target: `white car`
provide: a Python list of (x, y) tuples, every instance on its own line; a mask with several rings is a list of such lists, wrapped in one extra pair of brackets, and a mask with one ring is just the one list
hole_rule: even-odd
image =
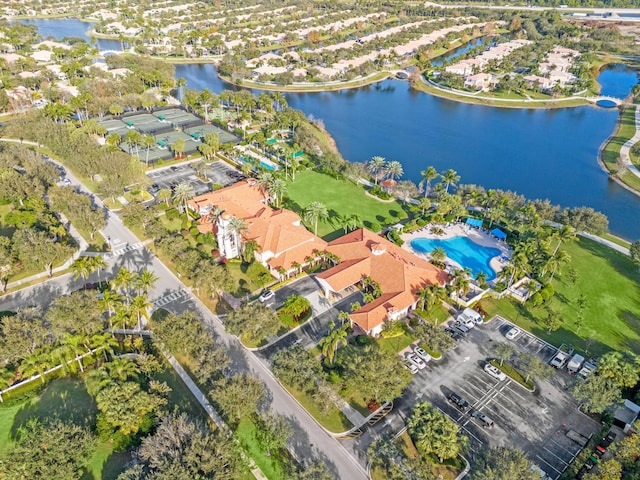
[(266, 290), (259, 296), (258, 300), (262, 303), (265, 303), (269, 301), (275, 297), (275, 293), (271, 290)]
[(403, 364), (404, 367), (409, 370), (412, 374), (416, 374), (419, 370), (416, 364), (406, 361)]
[(413, 350), (414, 354), (418, 356), (420, 358), (425, 362), (429, 362), (432, 358), (430, 354), (425, 351), (425, 350), (418, 346), (415, 346)]
[(424, 369), (426, 367), (426, 363), (414, 353), (410, 353), (406, 355), (406, 360), (413, 364), (418, 368), (420, 369)]
[(506, 374), (494, 366), (488, 363), (484, 366), (484, 371), (487, 373), (500, 381), (504, 381), (507, 377)]
[(522, 330), (516, 327), (512, 327), (506, 334), (505, 337), (509, 340), (513, 340), (515, 339), (522, 334)]

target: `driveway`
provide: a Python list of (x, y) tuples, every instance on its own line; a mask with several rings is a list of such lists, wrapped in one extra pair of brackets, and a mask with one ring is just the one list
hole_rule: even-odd
[[(405, 395), (396, 401), (394, 411), (390, 417), (351, 443), (354, 453), (367, 448), (369, 442), (379, 435), (399, 430), (416, 402), (427, 401), (443, 411), (459, 424), (462, 430), (469, 438), (470, 455), (469, 459), (472, 463), (481, 449), (509, 446), (521, 449), (553, 479), (558, 478), (582, 447), (567, 436), (567, 432), (574, 431), (587, 438), (599, 429), (599, 424), (577, 410), (576, 402), (565, 391), (575, 379), (564, 372), (556, 372), (548, 381), (536, 381), (536, 392), (530, 393), (512, 380), (499, 381), (482, 371), (487, 359), (495, 357), (496, 344), (510, 342), (503, 336), (512, 326), (506, 321), (496, 319), (486, 324), (475, 328), (439, 361), (431, 361), (426, 368), (415, 375)], [(545, 362), (552, 358), (555, 349), (533, 336), (524, 333), (513, 344), (517, 353), (524, 352), (538, 354)], [(465, 413), (460, 412), (446, 398), (453, 391), (469, 402), (471, 408)], [(469, 414), (474, 410), (478, 410), (492, 419), (496, 423), (492, 429), (484, 428), (481, 423)]]

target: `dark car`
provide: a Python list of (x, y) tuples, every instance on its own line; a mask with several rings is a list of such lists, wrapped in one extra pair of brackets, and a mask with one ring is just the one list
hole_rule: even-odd
[(453, 403), (460, 411), (464, 412), (468, 409), (469, 405), (469, 403), (464, 399), (460, 396), (455, 393), (450, 393), (448, 397), (449, 401)]
[(445, 328), (445, 331), (455, 339), (453, 340), (461, 340), (463, 337), (463, 335), (459, 332), (450, 328)]

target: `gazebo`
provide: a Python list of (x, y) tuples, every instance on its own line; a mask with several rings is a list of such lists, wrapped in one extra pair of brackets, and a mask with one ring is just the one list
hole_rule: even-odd
[(478, 228), (482, 227), (483, 221), (479, 219), (475, 219), (475, 218), (470, 217), (466, 219), (466, 224), (471, 226), (474, 227)]
[(504, 240), (507, 238), (507, 234), (505, 233), (501, 230), (497, 228), (494, 228), (490, 233), (494, 236), (500, 240)]

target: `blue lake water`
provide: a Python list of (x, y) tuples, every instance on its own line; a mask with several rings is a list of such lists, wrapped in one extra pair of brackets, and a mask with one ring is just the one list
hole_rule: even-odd
[(470, 268), (474, 277), (480, 272), (484, 272), (487, 276), (488, 281), (492, 280), (496, 278), (496, 272), (490, 267), (490, 260), (495, 257), (500, 255), (501, 251), (496, 248), (487, 247), (476, 244), (468, 238), (463, 236), (446, 239), (433, 239), (419, 238), (415, 239), (410, 242), (411, 247), (417, 252), (428, 253), (439, 247), (445, 250), (447, 257), (456, 262), (464, 268)]
[[(439, 98), (412, 89), (406, 81), (387, 80), (367, 87), (335, 92), (303, 93), (285, 93), (288, 103), (306, 114), (322, 120), (344, 157), (349, 161), (363, 162), (376, 155), (402, 162), (405, 172), (404, 178), (420, 181), (420, 171), (433, 164), (439, 172), (453, 167), (461, 176), (463, 183), (479, 184), (485, 187), (513, 190), (530, 198), (546, 198), (564, 207), (589, 206), (608, 215), (611, 232), (630, 240), (640, 239), (640, 198), (611, 181), (597, 163), (597, 150), (614, 129), (618, 113), (616, 109), (585, 107), (557, 109), (508, 109), (466, 104)], [(237, 88), (219, 80), (213, 64), (180, 64), (175, 66), (176, 78), (185, 77), (188, 88), (201, 90), (207, 88), (216, 94), (226, 88)], [(599, 78), (604, 94), (626, 95), (633, 84), (628, 71), (614, 68), (602, 72)], [(58, 36), (81, 36), (75, 28), (85, 33), (92, 24), (68, 20), (32, 20), (33, 23), (55, 29), (55, 22), (62, 22)]]
[(462, 55), (472, 49), (485, 43), (485, 40), (482, 38), (478, 38), (468, 42), (465, 46), (455, 49), (454, 51), (439, 57), (437, 57), (430, 63), (434, 66), (440, 66), (444, 63)]
[(62, 19), (29, 19), (19, 20), (23, 23), (37, 26), (40, 34), (45, 39), (49, 37), (60, 40), (66, 37), (76, 37), (81, 38), (90, 43), (93, 41), (98, 49), (101, 51), (113, 50), (118, 51), (122, 50), (120, 41), (116, 40), (102, 39), (94, 39), (86, 33), (93, 28), (93, 24), (89, 22), (85, 22), (74, 18), (64, 18)]
[(598, 78), (598, 82), (602, 85), (600, 93), (604, 96), (608, 96), (623, 99), (629, 94), (631, 90), (639, 81), (638, 72), (630, 68), (623, 64), (610, 65), (603, 69)]

